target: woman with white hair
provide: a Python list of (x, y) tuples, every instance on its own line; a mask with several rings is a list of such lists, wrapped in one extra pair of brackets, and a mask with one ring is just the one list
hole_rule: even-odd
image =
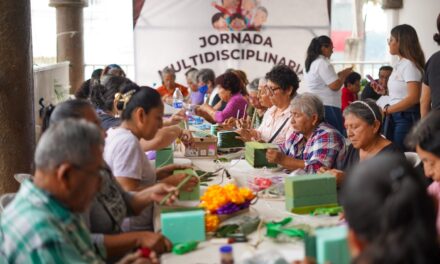
[(281, 151), (276, 149), (269, 149), (266, 154), (268, 161), (279, 164), (289, 170), (301, 170), (307, 173), (315, 173), (322, 167), (333, 167), (340, 155), (344, 152), (345, 144), (343, 137), (337, 130), (330, 125), (324, 122), (324, 106), (319, 97), (310, 93), (306, 93), (295, 96), (291, 103), (292, 116), (291, 121), (291, 125), (294, 131), (288, 140), (281, 147)]

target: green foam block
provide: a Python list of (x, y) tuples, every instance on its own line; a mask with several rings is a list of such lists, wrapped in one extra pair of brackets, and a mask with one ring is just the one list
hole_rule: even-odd
[(173, 244), (180, 243), (192, 242), (197, 241), (197, 242), (206, 240), (205, 231), (205, 224), (204, 213), (203, 209), (195, 208), (189, 208), (179, 209), (175, 208), (171, 210), (163, 210), (161, 214), (161, 226), (163, 235), (169, 239)]
[[(200, 198), (200, 183), (199, 183), (194, 187), (193, 191), (190, 192), (182, 190), (179, 190), (179, 194), (178, 199), (182, 201), (192, 201), (197, 200), (197, 202)], [(184, 170), (176, 170), (172, 173), (175, 174), (183, 173), (191, 175), (196, 175), (193, 169), (186, 169)]]
[(256, 168), (267, 167), (275, 167), (278, 165), (274, 163), (269, 163), (266, 158), (266, 153), (267, 149), (272, 148), (278, 149), (278, 146), (273, 144), (268, 143), (252, 142), (246, 142), (245, 145), (245, 158), (247, 162), (251, 165)]
[(311, 210), (321, 207), (337, 206), (337, 197), (336, 180), (334, 176), (327, 174), (312, 174), (308, 175), (304, 175), (289, 177), (285, 179), (286, 210), (293, 212), (300, 212), (307, 213)]
[(316, 255), (318, 264), (332, 263), (345, 264), (349, 264), (351, 259), (347, 241), (347, 235), (348, 231), (346, 226), (339, 226), (335, 227), (318, 229), (315, 231), (316, 239)]
[(156, 168), (159, 168), (174, 163), (173, 155), (173, 151), (171, 147), (166, 147), (168, 148), (159, 149), (161, 150), (156, 151), (156, 158), (155, 162)]

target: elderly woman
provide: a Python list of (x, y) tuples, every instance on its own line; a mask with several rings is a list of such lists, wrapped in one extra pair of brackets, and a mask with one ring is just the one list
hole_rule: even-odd
[(292, 113), (291, 125), (294, 131), (288, 140), (281, 146), (281, 150), (269, 149), (266, 154), (268, 161), (279, 164), (289, 170), (301, 170), (307, 173), (315, 173), (322, 167), (333, 167), (339, 155), (343, 152), (345, 145), (343, 137), (336, 129), (324, 122), (324, 106), (321, 100), (317, 96), (310, 93), (304, 93), (295, 97), (292, 101), (291, 105)]
[(215, 110), (211, 105), (205, 104), (195, 109), (197, 115), (204, 117), (208, 121), (212, 123), (223, 123), (227, 119), (231, 117), (243, 117), (245, 114), (245, 109), (247, 105), (247, 101), (246, 100), (241, 93), (242, 87), (241, 81), (237, 75), (232, 72), (228, 72), (223, 74), (216, 78), (215, 83), (218, 87), (218, 94), (221, 100), (227, 104), (224, 110), (219, 111)]
[(380, 134), (382, 123), (382, 115), (379, 107), (372, 99), (368, 99), (365, 101), (356, 101), (352, 103), (344, 110), (345, 126), (347, 132), (347, 136), (351, 143), (347, 150), (347, 151), (343, 160), (337, 164), (337, 169), (330, 170), (329, 172), (336, 176), (339, 183), (344, 177), (344, 173), (356, 165), (361, 161), (376, 155), (390, 152), (400, 154), (403, 160), (405, 157), (399, 148), (390, 141), (386, 139)]
[(284, 65), (277, 65), (272, 68), (270, 72), (266, 74), (267, 84), (261, 88), (260, 97), (259, 99), (263, 106), (267, 106), (266, 101), (268, 98), (273, 105), (265, 113), (261, 125), (256, 129), (252, 129), (248, 127), (243, 127), (236, 132), (241, 135), (242, 140), (247, 141), (255, 140), (278, 144), (283, 144), (291, 133), (288, 123), (291, 117), (290, 102), (295, 95), (299, 85), (299, 79), (293, 70)]
[(169, 103), (171, 103), (174, 92), (176, 88), (180, 89), (180, 90), (182, 94), (185, 98), (189, 95), (188, 89), (184, 86), (180, 84), (175, 82), (176, 78), (176, 76), (175, 72), (172, 68), (166, 67), (165, 67), (161, 73), (161, 77), (162, 79), (163, 85), (159, 87), (156, 89), (159, 93), (161, 96), (163, 101)]
[(199, 71), (195, 68), (190, 68), (185, 74), (186, 79), (188, 87), (190, 88), (190, 103), (194, 105), (199, 105), (203, 104), (204, 96), (204, 94), (208, 91), (204, 91), (200, 89), (199, 88), (197, 79), (197, 75)]

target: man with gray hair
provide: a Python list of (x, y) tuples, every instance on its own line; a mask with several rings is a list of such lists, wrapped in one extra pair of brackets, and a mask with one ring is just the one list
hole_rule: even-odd
[(182, 94), (185, 98), (189, 95), (188, 88), (180, 84), (175, 82), (176, 78), (176, 75), (174, 69), (169, 67), (165, 67), (162, 71), (161, 74), (162, 84), (164, 84), (156, 89), (158, 91), (162, 98), (164, 102), (171, 103), (172, 101), (173, 95), (176, 88), (180, 89), (180, 90)]
[(266, 156), (269, 162), (276, 163), (291, 171), (298, 170), (302, 173), (316, 173), (322, 167), (333, 168), (337, 160), (342, 157), (345, 149), (345, 142), (343, 136), (334, 128), (330, 125), (324, 122), (324, 105), (319, 97), (310, 93), (303, 93), (295, 96), (291, 103), (292, 116), (291, 121), (291, 125), (294, 131), (288, 140), (281, 147), (281, 151), (276, 149), (271, 149), (267, 151)]
[(103, 154), (104, 140), (98, 126), (83, 120), (67, 119), (51, 126), (42, 136), (37, 146), (35, 154), (35, 162), (36, 168), (34, 182), (27, 181), (23, 182), (20, 189), (15, 198), (2, 214), (0, 243), (2, 253), (10, 263), (103, 263), (102, 259), (96, 254), (88, 231), (78, 214), (85, 211), (101, 186), (101, 171), (104, 165)]

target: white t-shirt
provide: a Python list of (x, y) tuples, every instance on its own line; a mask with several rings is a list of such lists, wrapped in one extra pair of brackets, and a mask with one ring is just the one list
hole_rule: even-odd
[(304, 73), (304, 78), (306, 86), (309, 92), (315, 94), (322, 100), (323, 104), (327, 106), (331, 106), (341, 108), (341, 90), (335, 91), (327, 86), (332, 83), (338, 79), (338, 75), (336, 73), (334, 67), (330, 63), (328, 59), (322, 55), (319, 55), (311, 64), (309, 71)]
[(422, 73), (416, 66), (416, 64), (405, 58), (402, 58), (394, 65), (392, 73), (389, 78), (388, 83), (389, 94), (390, 100), (390, 105), (396, 104), (406, 97), (408, 93), (407, 87), (407, 83), (412, 81), (421, 82), (422, 78)]
[(213, 101), (215, 97), (218, 93), (218, 87), (215, 87), (209, 97), (208, 104), (211, 105), (213, 104)]
[[(104, 158), (107, 163), (116, 177), (125, 177), (140, 180), (142, 184), (153, 185), (156, 181), (156, 177), (155, 172), (140, 145), (139, 140), (131, 131), (121, 127), (114, 128), (110, 128), (107, 132), (104, 151)], [(153, 230), (153, 204), (144, 209), (140, 215), (135, 217), (131, 217), (125, 220), (122, 227), (124, 231)]]

